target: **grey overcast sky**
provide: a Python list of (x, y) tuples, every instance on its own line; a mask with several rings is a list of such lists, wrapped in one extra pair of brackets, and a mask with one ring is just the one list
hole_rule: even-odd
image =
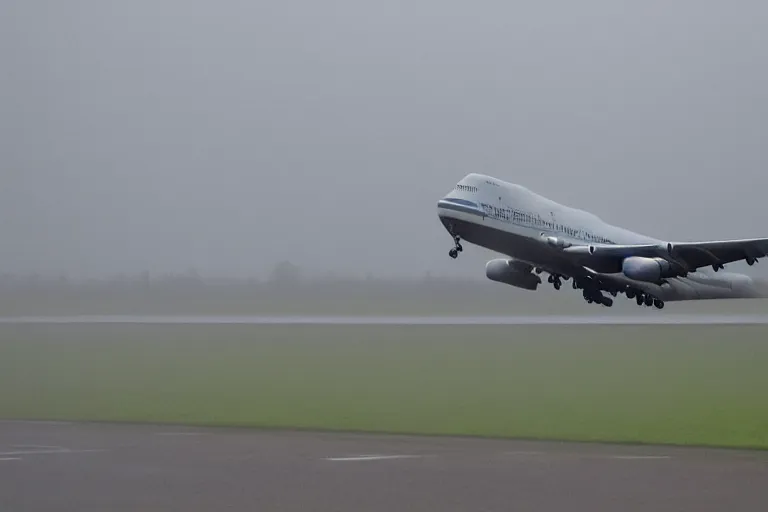
[(3, 0), (0, 13), (0, 272), (101, 276), (120, 272), (196, 270), (210, 276), (264, 275), (278, 260), (289, 259), (311, 271), (387, 275), (441, 274), (482, 275), (490, 254), (470, 247), (457, 262), (446, 256), (452, 242), (437, 220), (434, 203), (468, 172), (483, 172), (521, 184), (561, 202), (591, 210), (611, 222), (662, 238), (685, 239), (768, 236), (765, 195), (768, 184), (768, 2), (687, 0), (628, 2), (605, 1), (297, 0), (90, 0)]

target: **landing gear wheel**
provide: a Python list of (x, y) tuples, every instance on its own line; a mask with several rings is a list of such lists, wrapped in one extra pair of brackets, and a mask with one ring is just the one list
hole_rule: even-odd
[(664, 302), (658, 299), (655, 299), (654, 302), (654, 306), (658, 309), (663, 309), (664, 305)]
[(605, 297), (599, 292), (594, 291), (590, 290), (585, 290), (583, 294), (584, 298), (588, 304), (595, 304), (600, 305), (604, 304)]
[(649, 307), (653, 305), (654, 301), (654, 298), (650, 296), (646, 296), (645, 299), (645, 305)]
[(553, 285), (556, 290), (560, 289), (562, 285), (562, 281), (560, 276), (554, 274), (550, 274), (548, 277), (548, 282)]
[(460, 242), (460, 237), (456, 235), (453, 236), (454, 243), (454, 247), (449, 253), (450, 256), (455, 259), (457, 256), (459, 252), (463, 252), (463, 247)]
[(463, 252), (463, 248), (460, 242), (460, 237), (456, 235), (453, 235), (454, 244), (454, 248), (449, 251), (449, 256), (455, 260), (458, 256), (458, 252)]

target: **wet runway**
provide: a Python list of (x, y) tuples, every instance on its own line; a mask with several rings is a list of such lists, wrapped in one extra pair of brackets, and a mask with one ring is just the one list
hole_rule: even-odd
[(0, 317), (0, 324), (234, 324), (257, 325), (261, 324), (282, 325), (304, 324), (331, 325), (581, 325), (676, 325), (768, 324), (768, 315), (735, 315), (673, 314), (654, 313), (647, 315), (585, 315), (559, 316), (553, 315), (531, 316), (509, 316), (505, 317), (487, 316), (458, 317), (454, 316), (433, 316), (429, 317), (407, 316), (394, 317), (386, 316), (139, 316), (123, 315), (101, 316), (90, 315), (78, 316), (34, 316)]
[(0, 421), (0, 511), (116, 511), (155, 510), (172, 511), (255, 510), (284, 511), (463, 511), (470, 510), (583, 511), (607, 510), (638, 511), (765, 511), (768, 504), (768, 452), (761, 452), (451, 438), (193, 428), (166, 426)]

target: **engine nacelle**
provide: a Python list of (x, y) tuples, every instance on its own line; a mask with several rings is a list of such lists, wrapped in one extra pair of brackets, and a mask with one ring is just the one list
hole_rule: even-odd
[(489, 261), (486, 265), (486, 275), (488, 279), (524, 289), (529, 290), (536, 290), (538, 286), (541, 282), (541, 278), (531, 272), (531, 266), (526, 263), (505, 259), (496, 259)]
[(624, 259), (622, 263), (622, 271), (625, 276), (633, 280), (649, 282), (657, 282), (662, 279), (675, 276), (677, 275), (671, 264), (666, 260), (662, 258), (653, 258), (633, 256)]

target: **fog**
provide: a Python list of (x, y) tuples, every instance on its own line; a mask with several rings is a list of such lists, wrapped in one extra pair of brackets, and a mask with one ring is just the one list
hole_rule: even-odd
[(685, 240), (766, 236), (765, 195), (768, 175), (768, 3), (692, 1), (464, 2), (429, 0), (366, 2), (358, 0), (231, 1), (171, 0), (96, 1), (5, 0), (0, 12), (0, 273), (96, 277), (147, 271), (153, 275), (194, 269), (205, 276), (266, 276), (278, 261), (290, 260), (309, 273), (391, 277), (434, 275), (481, 276), (490, 253), (470, 246), (456, 262), (446, 256), (452, 242), (437, 220), (435, 204), (465, 173), (482, 172), (521, 184), (561, 202), (591, 210), (608, 221), (661, 238)]

